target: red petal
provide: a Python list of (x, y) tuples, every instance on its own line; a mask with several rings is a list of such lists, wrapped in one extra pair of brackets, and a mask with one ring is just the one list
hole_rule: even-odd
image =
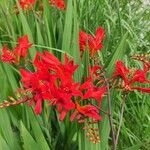
[(97, 28), (95, 38), (95, 42), (98, 47), (99, 47), (99, 46), (103, 39), (105, 35), (105, 33), (102, 27), (98, 27), (100, 28)]
[(30, 43), (29, 44), (28, 35), (24, 35), (23, 37), (19, 37), (18, 40), (18, 44), (15, 49), (14, 52), (17, 56), (20, 61), (20, 57), (21, 57), (25, 58), (27, 54), (28, 49), (33, 45)]
[(134, 87), (131, 89), (135, 90), (142, 91), (140, 92), (150, 93), (150, 88), (146, 88), (138, 87)]
[(67, 111), (63, 111), (61, 112), (59, 117), (60, 121), (63, 121), (66, 115), (67, 115)]
[(37, 115), (39, 115), (42, 111), (42, 101), (40, 100), (38, 100), (35, 105), (35, 109), (34, 110)]
[(129, 74), (129, 69), (127, 68), (126, 67), (123, 63), (122, 61), (118, 60), (116, 63), (116, 68), (114, 74), (113, 72), (113, 77), (111, 78), (115, 78), (121, 76), (123, 79), (125, 83), (125, 84), (129, 84), (129, 82), (127, 78), (128, 72)]
[(79, 113), (75, 110), (71, 115), (70, 117), (70, 121), (73, 121), (77, 115)]
[(82, 90), (88, 89), (93, 87), (93, 84), (90, 77), (88, 80), (87, 78), (87, 81), (83, 83), (80, 87), (81, 91)]
[(136, 70), (130, 83), (132, 84), (133, 83), (138, 82), (143, 83), (147, 82), (146, 75), (147, 72), (146, 72), (142, 70)]
[(77, 104), (77, 105), (77, 109), (79, 112), (80, 113), (83, 115), (88, 116), (86, 117), (92, 118), (96, 120), (101, 120), (102, 118), (99, 114), (99, 112), (97, 108), (92, 105), (79, 106), (81, 105)]
[(79, 40), (80, 50), (83, 51), (84, 51), (86, 47), (86, 43), (88, 42), (87, 39), (88, 41), (88, 36), (84, 31), (80, 31), (79, 36)]

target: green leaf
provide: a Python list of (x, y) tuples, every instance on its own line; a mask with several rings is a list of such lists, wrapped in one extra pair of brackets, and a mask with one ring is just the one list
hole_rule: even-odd
[(126, 150), (139, 150), (143, 144), (144, 143), (139, 143), (135, 145), (125, 149)]
[(4, 138), (7, 143), (11, 149), (19, 150), (20, 148), (19, 143), (17, 143), (17, 139), (14, 137), (16, 137), (11, 126), (10, 120), (7, 112), (5, 109), (0, 109), (0, 116), (1, 120), (0, 125), (0, 130), (1, 136), (2, 134)]
[(37, 120), (37, 115), (36, 117), (31, 109), (28, 109), (29, 117), (31, 125), (33, 132), (34, 135), (37, 143), (39, 143), (40, 148), (43, 150), (49, 150), (50, 149), (45, 138), (40, 126), (40, 125)]
[(70, 54), (71, 53), (70, 46), (71, 42), (72, 30), (72, 22), (73, 14), (72, 10), (73, 12), (73, 7), (72, 0), (69, 0), (67, 4), (67, 8), (66, 12), (65, 23), (63, 37), (62, 49)]
[(20, 122), (21, 126), (20, 131), (21, 129), (21, 135), (23, 142), (23, 146), (24, 150), (38, 150), (36, 149), (40, 150), (41, 150), (41, 149), (38, 144), (38, 142), (37, 144), (31, 135), (27, 130), (22, 122), (23, 121)]
[(11, 150), (9, 147), (9, 146), (6, 142), (5, 140), (1, 135), (0, 133), (0, 150)]
[(113, 72), (115, 65), (116, 61), (123, 58), (125, 54), (126, 46), (127, 43), (126, 40), (128, 36), (128, 32), (126, 32), (120, 41), (119, 44), (111, 58), (110, 57), (109, 62), (107, 68), (107, 74), (110, 78), (112, 72)]

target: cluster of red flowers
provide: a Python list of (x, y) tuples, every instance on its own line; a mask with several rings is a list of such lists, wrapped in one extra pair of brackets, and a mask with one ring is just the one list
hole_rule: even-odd
[[(73, 76), (75, 72), (79, 65), (75, 65), (73, 60), (69, 60), (68, 56), (65, 53), (64, 63), (62, 63), (52, 54), (44, 50), (44, 54), (37, 52), (33, 65), (36, 70), (35, 72), (31, 72), (21, 68), (20, 72), (22, 77), (23, 86), (25, 90), (30, 91), (30, 95), (29, 100), (31, 105), (35, 102), (35, 113), (39, 115), (42, 111), (42, 104), (44, 100), (48, 101), (50, 105), (56, 106), (58, 111), (60, 114), (60, 120), (63, 120), (68, 112), (71, 111), (73, 112), (70, 119), (73, 120), (77, 117), (79, 121), (81, 118), (86, 117), (92, 118), (96, 120), (101, 120), (98, 108), (100, 109), (102, 98), (106, 91), (106, 86), (98, 83), (102, 80), (100, 75), (101, 67), (99, 66), (89, 66), (89, 76), (83, 84), (74, 81)], [(146, 60), (143, 57), (143, 69), (128, 68), (124, 65), (122, 61), (117, 61), (115, 70), (112, 77), (113, 85), (118, 88), (123, 89), (123, 91), (131, 91), (138, 90), (144, 92), (150, 93), (150, 88), (143, 87), (139, 87), (136, 83), (150, 83), (150, 80), (147, 79), (148, 73), (150, 67)], [(28, 49), (32, 46), (28, 39), (27, 34), (25, 36), (18, 38), (18, 43), (15, 48), (11, 51), (5, 44), (2, 50), (1, 59), (3, 62), (19, 64), (20, 62), (20, 58), (26, 58)], [(86, 44), (86, 40), (88, 40), (89, 51), (93, 54), (102, 47), (101, 41), (104, 35), (103, 29), (101, 27), (97, 29), (95, 38), (80, 31), (80, 42), (81, 53), (85, 50)], [(93, 106), (89, 99), (95, 99), (97, 102), (97, 107)], [(120, 86), (117, 81), (121, 78), (123, 83)], [(82, 101), (85, 101), (85, 105), (83, 105)]]
[(65, 53), (64, 64), (61, 63), (55, 56), (50, 53), (44, 50), (44, 54), (37, 52), (34, 62), (34, 66), (36, 67), (36, 71), (34, 72), (30, 72), (26, 70), (22, 69), (20, 70), (22, 78), (22, 80), (24, 88), (31, 92), (32, 98), (30, 98), (30, 104), (31, 106), (34, 101), (35, 105), (35, 112), (36, 114), (40, 114), (42, 110), (42, 104), (44, 100), (48, 101), (50, 106), (51, 105), (56, 106), (58, 111), (60, 114), (60, 120), (63, 120), (68, 112), (72, 110), (74, 113), (72, 114), (70, 119), (72, 120), (76, 117), (76, 115), (79, 120), (83, 117), (87, 117), (92, 118), (96, 120), (100, 120), (101, 118), (99, 114), (99, 112), (97, 108), (91, 104), (89, 104), (82, 106), (81, 103), (84, 100), (90, 99), (94, 99), (98, 101), (100, 107), (100, 105), (101, 101), (106, 89), (105, 86), (101, 87), (98, 87), (94, 85), (94, 81), (98, 79), (98, 75), (96, 79), (95, 80), (96, 71), (100, 68), (95, 66), (91, 68), (90, 67), (91, 72), (89, 77), (86, 82), (81, 85), (73, 80), (73, 76), (78, 66), (79, 65), (75, 65), (73, 60), (69, 60), (69, 59)]
[(103, 45), (102, 47), (102, 40), (103, 40), (105, 35), (104, 32), (103, 28), (102, 27), (98, 27), (96, 31), (96, 32), (95, 36), (90, 35), (92, 34), (87, 34), (83, 31), (80, 31), (79, 36), (79, 42), (81, 54), (82, 56), (82, 54), (86, 48), (87, 47), (89, 49), (91, 57), (93, 57), (96, 53), (98, 50), (102, 49)]
[[(34, 7), (36, 3), (36, 0), (20, 0), (18, 1), (20, 6), (23, 11), (25, 11), (32, 10)], [(52, 6), (56, 7), (61, 10), (64, 10), (66, 6), (65, 7), (65, 3), (64, 0), (49, 0), (49, 2)], [(17, 4), (16, 6), (16, 13), (18, 14), (19, 13)], [(40, 6), (42, 2), (40, 0)]]
[(65, 3), (64, 0), (49, 0), (49, 2), (51, 5), (56, 7), (61, 10), (64, 10), (66, 6), (65, 7)]
[(32, 9), (34, 6), (36, 1), (34, 0), (20, 0), (18, 1), (20, 5), (20, 6), (22, 9), (24, 11)]
[(150, 66), (146, 63), (144, 61), (143, 68), (144, 69), (128, 68), (126, 67), (121, 60), (118, 60), (116, 63), (116, 68), (113, 74), (113, 77), (112, 78), (115, 84), (117, 83), (116, 81), (120, 78), (122, 79), (121, 84), (117, 84), (117, 88), (123, 89), (123, 91), (132, 91), (136, 90), (148, 93), (150, 93), (150, 88), (142, 87), (141, 87), (137, 85), (138, 83), (143, 84), (150, 84), (150, 80), (148, 80), (148, 73), (150, 70)]
[(20, 58), (24, 58), (25, 60), (27, 53), (28, 49), (33, 45), (29, 42), (28, 37), (29, 36), (25, 35), (22, 37), (18, 38), (18, 43), (14, 49), (12, 50), (11, 50), (6, 46), (8, 45), (4, 45), (3, 49), (2, 47), (2, 52), (1, 59), (4, 63), (5, 62), (12, 64), (12, 63), (19, 64), (20, 60)]
[[(78, 65), (75, 65), (73, 60), (69, 60), (68, 56), (65, 53), (64, 64), (63, 64), (52, 54), (47, 51), (44, 51), (44, 54), (37, 52), (35, 59), (33, 63), (35, 69), (37, 70), (34, 72), (28, 71), (24, 69), (20, 70), (21, 75), (24, 89), (30, 93), (28, 99), (31, 105), (35, 102), (35, 110), (34, 108), (36, 114), (40, 114), (42, 111), (42, 104), (44, 100), (48, 101), (50, 105), (56, 106), (58, 111), (60, 114), (60, 120), (63, 120), (67, 113), (72, 110), (72, 114), (70, 118), (72, 122), (76, 118), (80, 120), (86, 117), (92, 118), (96, 120), (101, 120), (101, 116), (99, 115), (99, 111), (103, 95), (105, 94), (106, 89), (105, 85), (99, 86), (98, 81), (102, 80), (97, 72), (100, 72), (101, 68), (98, 66), (89, 67), (89, 76), (86, 81), (82, 84), (74, 81), (73, 77), (74, 73), (78, 67)], [(28, 36), (19, 37), (17, 46), (15, 47), (13, 51), (9, 50), (5, 45), (2, 49), (2, 53), (1, 58), (3, 62), (12, 63), (19, 63), (21, 57), (25, 58), (27, 54), (27, 50), (33, 45), (28, 41)], [(90, 99), (95, 99), (97, 102), (97, 107), (93, 106), (88, 100)], [(82, 105), (82, 101), (86, 101), (86, 105)], [(97, 85), (94, 84), (97, 83)]]
[[(23, 85), (23, 89), (18, 89), (18, 93), (20, 91), (23, 96), (20, 100), (12, 103), (8, 101), (4, 101), (0, 106), (0, 108), (16, 105), (29, 101), (29, 106), (35, 105), (34, 111), (38, 116), (42, 111), (42, 103), (47, 100), (48, 106), (55, 106), (59, 114), (59, 118), (62, 122), (68, 113), (70, 114), (70, 122), (76, 119), (80, 123), (85, 123), (89, 124), (88, 118), (92, 119), (92, 123), (96, 123), (96, 122), (101, 120), (102, 118), (99, 113), (101, 108), (101, 104), (103, 96), (107, 93), (107, 88), (109, 88), (105, 80), (103, 69), (98, 65), (89, 66), (88, 70), (89, 74), (83, 83), (75, 82), (73, 76), (79, 65), (74, 64), (74, 60), (72, 58), (71, 61), (65, 53), (64, 58), (64, 63), (63, 63), (51, 53), (45, 50), (44, 53), (37, 52), (34, 60), (33, 65), (36, 70), (32, 72), (28, 70), (24, 69), (20, 69), (21, 79)], [(150, 63), (146, 56), (141, 57), (139, 56), (135, 56), (134, 59), (139, 60), (143, 62), (143, 69), (127, 68), (121, 60), (116, 61), (116, 67), (112, 76), (112, 88), (118, 88), (127, 94), (129, 92), (136, 90), (148, 93), (150, 93), (150, 88), (144, 87), (139, 86), (139, 84), (150, 84), (150, 80), (148, 78), (148, 73), (150, 69)], [(20, 58), (26, 58), (28, 50), (32, 45), (29, 41), (27, 34), (25, 36), (18, 38), (18, 43), (15, 48), (11, 51), (5, 44), (2, 49), (1, 60), (8, 63), (13, 64), (20, 64)], [(82, 54), (87, 44), (91, 55), (93, 57), (96, 51), (102, 47), (101, 40), (103, 39), (104, 33), (103, 29), (101, 27), (97, 29), (95, 38), (82, 32), (80, 32), (81, 37), (79, 42)], [(100, 141), (97, 133), (97, 129), (93, 128), (92, 129), (89, 125), (85, 127), (92, 142), (96, 143)], [(85, 44), (87, 39), (89, 43)], [(121, 84), (119, 83), (121, 78)], [(93, 131), (91, 135), (91, 130)]]

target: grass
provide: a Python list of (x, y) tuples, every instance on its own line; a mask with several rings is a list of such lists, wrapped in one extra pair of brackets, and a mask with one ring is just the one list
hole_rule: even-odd
[[(56, 55), (60, 60), (64, 51), (74, 58), (76, 63), (81, 64), (75, 75), (75, 80), (80, 81), (83, 74), (86, 73), (84, 69), (88, 63), (88, 59), (83, 62), (80, 59), (78, 41), (78, 34), (81, 29), (94, 34), (95, 30), (98, 26), (103, 26), (106, 34), (104, 42), (104, 47), (99, 54), (99, 56), (107, 71), (107, 76), (110, 77), (114, 67), (115, 61), (122, 58), (128, 65), (135, 66), (140, 66), (140, 64), (130, 61), (129, 56), (135, 53), (150, 53), (149, 21), (148, 23), (150, 11), (146, 6), (142, 9), (143, 4), (139, 1), (130, 2), (126, 0), (121, 1), (117, 0), (110, 1), (104, 0), (68, 0), (66, 11), (61, 11), (49, 5), (47, 0), (43, 0), (44, 4), (44, 12), (40, 15), (35, 11), (39, 9), (36, 5), (36, 10), (27, 14), (21, 11), (21, 8), (19, 15), (15, 15), (13, 7), (18, 0), (7, 1), (1, 0), (0, 3), (0, 49), (4, 43), (9, 43), (10, 48), (14, 46), (14, 42), (17, 42), (17, 37), (28, 33), (31, 42), (33, 42), (35, 46), (30, 50), (30, 56), (33, 60), (36, 50), (41, 51), (47, 49)], [(32, 109), (26, 105), (22, 105), (0, 110), (0, 116), (1, 120), (0, 125), (0, 149), (17, 150), (25, 149), (26, 150), (34, 149), (45, 150), (51, 149), (52, 150), (78, 150), (104, 150), (111, 149), (112, 144), (111, 140), (109, 123), (107, 115), (103, 115), (103, 121), (99, 124), (101, 139), (100, 144), (95, 145), (89, 142), (84, 133), (75, 122), (71, 124), (66, 118), (65, 122), (59, 122), (57, 114), (53, 108), (45, 109), (41, 116), (35, 116)], [(129, 94), (126, 101), (125, 112), (121, 134), (119, 140), (118, 149), (133, 150), (148, 150), (150, 146), (150, 97), (147, 93), (144, 97), (141, 93)], [(20, 77), (14, 69), (7, 64), (0, 62), (0, 99), (2, 100), (7, 99), (8, 95), (16, 96), (13, 94), (20, 85), (19, 81)], [(113, 107), (113, 116), (116, 129), (119, 122), (118, 118), (119, 118), (121, 99), (120, 93), (112, 91), (111, 96)], [(107, 110), (107, 103), (104, 99), (103, 110)]]

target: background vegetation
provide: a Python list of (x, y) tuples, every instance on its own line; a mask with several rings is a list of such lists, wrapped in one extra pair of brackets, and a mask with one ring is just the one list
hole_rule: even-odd
[[(67, 4), (67, 8), (65, 11), (61, 11), (49, 5), (47, 0), (43, 0), (44, 6), (44, 11), (40, 13), (38, 3), (36, 6), (35, 10), (25, 13), (20, 10), (20, 14), (16, 15), (14, 9), (17, 0), (0, 0), (0, 49), (4, 43), (9, 43), (10, 48), (16, 44), (18, 37), (28, 33), (30, 41), (34, 43), (33, 47), (30, 51), (30, 55), (33, 60), (36, 50), (41, 51), (46, 48), (60, 58), (64, 50), (69, 54), (74, 57), (76, 63), (81, 64), (79, 52), (78, 39), (78, 34), (81, 29), (94, 34), (95, 30), (98, 26), (103, 26), (106, 34), (104, 42), (104, 47), (99, 55), (99, 59), (101, 59), (107, 71), (107, 76), (110, 77), (113, 70), (115, 61), (122, 58), (128, 65), (141, 67), (141, 63), (130, 61), (129, 59), (130, 55), (137, 53), (150, 53), (150, 24), (149, 20), (150, 12), (150, 5), (145, 5), (139, 0), (128, 1), (126, 0), (73, 0), (75, 1), (68, 0)], [(85, 138), (83, 130), (80, 131), (80, 129), (75, 122), (71, 124), (66, 118), (65, 122), (60, 122), (57, 117), (57, 114), (53, 108), (45, 108), (44, 112), (39, 116), (35, 116), (32, 109), (27, 106), (27, 105), (16, 106), (9, 108), (0, 110), (0, 150), (18, 150), (22, 149), (29, 150), (46, 150), (50, 149), (55, 150), (78, 150), (102, 150), (111, 149), (111, 140), (109, 122), (107, 116), (103, 114), (103, 121), (99, 124), (101, 139), (100, 144), (95, 145), (91, 143)], [(150, 146), (150, 96), (147, 94), (143, 95), (138, 92), (135, 94), (131, 94), (127, 97), (122, 129), (119, 141), (118, 149), (133, 150), (149, 150)], [(8, 95), (16, 96), (14, 93), (20, 85), (19, 81), (20, 77), (13, 66), (0, 62), (0, 97), (1, 101), (6, 100)], [(121, 94), (118, 92), (112, 91), (111, 96), (113, 107), (113, 116), (116, 129), (118, 127), (121, 101)], [(80, 67), (77, 72), (75, 77), (79, 82), (84, 71), (82, 67)], [(104, 99), (103, 109), (107, 111), (106, 102)], [(88, 62), (84, 61), (82, 65), (86, 66)]]

